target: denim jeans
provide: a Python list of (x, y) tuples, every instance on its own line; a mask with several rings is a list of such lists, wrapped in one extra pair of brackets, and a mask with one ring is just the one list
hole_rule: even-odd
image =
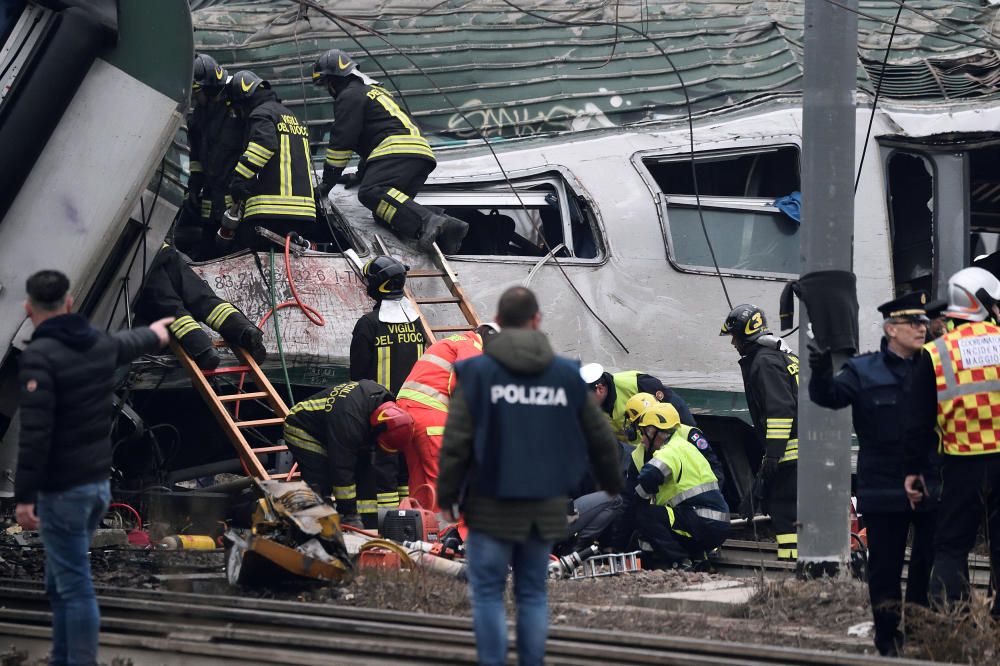
[(91, 578), (89, 550), (93, 535), (106, 511), (110, 500), (110, 483), (107, 480), (78, 486), (66, 490), (38, 493), (36, 510), (40, 523), (40, 534), (45, 550), (46, 591), (49, 597), (53, 616), (53, 642), (50, 665), (96, 665), (100, 617)]
[(504, 594), (509, 566), (513, 568), (515, 597), (517, 610), (517, 642), (518, 662), (519, 666), (541, 666), (543, 662), (548, 625), (547, 590), (547, 568), (553, 543), (532, 537), (524, 544), (500, 540), (479, 531), (470, 530), (466, 544), (470, 588), (478, 659), (481, 666), (506, 665), (507, 633)]

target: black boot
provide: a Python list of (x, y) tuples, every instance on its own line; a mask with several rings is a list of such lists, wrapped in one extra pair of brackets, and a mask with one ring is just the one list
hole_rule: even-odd
[(248, 327), (242, 334), (240, 340), (240, 346), (243, 347), (258, 364), (263, 362), (267, 356), (267, 351), (263, 342), (263, 334), (261, 330), (255, 327)]
[(454, 254), (459, 251), (462, 241), (468, 232), (468, 224), (451, 216), (434, 214), (430, 216), (424, 224), (417, 242), (418, 248), (426, 252), (432, 252), (434, 242), (438, 241), (440, 248), (444, 254)]
[(200, 369), (207, 371), (215, 370), (220, 364), (221, 359), (218, 353), (213, 347), (210, 346), (193, 357), (193, 359)]

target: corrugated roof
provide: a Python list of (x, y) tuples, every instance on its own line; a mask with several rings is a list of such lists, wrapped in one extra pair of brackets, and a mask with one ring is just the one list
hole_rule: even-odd
[[(358, 57), (362, 70), (403, 94), (401, 98), (435, 145), (478, 136), (455, 107), (486, 136), (513, 138), (543, 133), (627, 125), (685, 118), (689, 100), (693, 114), (719, 113), (801, 93), (802, 81), (802, 34), (805, 0), (736, 0), (720, 1), (629, 0), (615, 1), (512, 0), (521, 8), (570, 22), (619, 21), (644, 31), (650, 39), (614, 26), (557, 26), (508, 7), (502, 0), (346, 0), (320, 0), (319, 4), (343, 19), (337, 24), (295, 0), (192, 0), (196, 49), (211, 54), (233, 71), (247, 67), (269, 80), (285, 103), (312, 127), (312, 142), (319, 152), (335, 112), (326, 91), (310, 85), (311, 63), (327, 48), (340, 47)], [(884, 75), (881, 64), (899, 5), (897, 0), (860, 0), (858, 89), (872, 93), (879, 79), (883, 80), (882, 98), (930, 101), (997, 98), (996, 55), (991, 46), (998, 8), (983, 0), (907, 0)], [(650, 40), (667, 52), (679, 72), (675, 71)]]

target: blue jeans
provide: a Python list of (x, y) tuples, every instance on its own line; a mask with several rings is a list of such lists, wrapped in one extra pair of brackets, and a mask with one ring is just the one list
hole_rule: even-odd
[(500, 540), (478, 531), (469, 530), (466, 546), (471, 597), (478, 659), (481, 666), (506, 665), (507, 633), (504, 594), (509, 566), (513, 568), (515, 597), (517, 610), (517, 642), (518, 662), (519, 666), (539, 666), (543, 664), (548, 624), (547, 591), (547, 568), (553, 543), (530, 537), (526, 543), (517, 543)]
[(50, 665), (96, 665), (100, 617), (91, 578), (89, 551), (92, 538), (110, 502), (110, 483), (106, 480), (78, 486), (66, 490), (38, 493), (36, 510), (40, 523), (40, 533), (45, 549), (46, 590), (49, 597), (53, 616), (53, 642)]

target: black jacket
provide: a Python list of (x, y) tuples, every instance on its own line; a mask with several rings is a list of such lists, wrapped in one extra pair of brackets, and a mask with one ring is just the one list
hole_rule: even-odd
[(399, 391), (415, 363), (423, 353), (426, 343), (423, 326), (419, 318), (411, 323), (387, 323), (379, 320), (379, 304), (374, 310), (361, 316), (354, 327), (350, 349), (350, 367), (349, 372), (351, 380), (369, 379), (383, 385), (394, 395)]
[[(809, 385), (809, 396), (816, 404), (833, 409), (852, 406), (853, 425), (859, 441), (857, 484), (858, 509), (863, 513), (906, 512), (910, 508), (903, 488), (905, 427), (908, 422), (904, 416), (911, 376), (917, 357), (905, 359), (890, 351), (883, 337), (880, 351), (850, 358), (835, 376), (829, 366), (812, 372)], [(933, 495), (937, 495), (937, 475), (927, 468), (925, 478)], [(920, 508), (934, 508), (931, 502), (922, 502)]]
[(188, 135), (190, 150), (190, 163), (191, 177), (188, 187), (192, 196), (211, 202), (211, 208), (202, 205), (202, 217), (219, 217), (226, 206), (229, 184), (237, 161), (244, 149), (244, 122), (239, 119), (229, 104), (224, 102), (213, 102), (203, 106), (195, 107), (188, 117)]
[(156, 351), (160, 346), (156, 334), (147, 327), (108, 335), (92, 327), (81, 314), (67, 314), (48, 319), (37, 328), (30, 344), (21, 356), (19, 377), (21, 428), (15, 495), (19, 503), (34, 503), (37, 491), (57, 491), (108, 478), (112, 461), (111, 434), (113, 412), (112, 399), (115, 369), (142, 354)]
[(796, 355), (782, 351), (772, 346), (754, 343), (750, 345), (746, 353), (739, 362), (742, 373), (747, 404), (757, 436), (764, 448), (766, 456), (778, 458), (784, 455), (789, 439), (797, 439), (797, 421), (798, 359)]
[(300, 124), (293, 114), (279, 101), (273, 91), (260, 87), (248, 101), (251, 108), (247, 119), (244, 151), (237, 161), (229, 190), (234, 200), (245, 204), (244, 219), (249, 221), (253, 218), (295, 222), (315, 222), (316, 211), (312, 180), (312, 168), (308, 128)]
[[(560, 540), (565, 538), (567, 521), (567, 497), (532, 500), (494, 499), (471, 492), (464, 502), (464, 516), (469, 527), (503, 540), (524, 542), (534, 529), (542, 539)], [(460, 383), (452, 394), (440, 455), (440, 471), (437, 488), (439, 505), (447, 508), (457, 503), (474, 463), (475, 424)], [(554, 355), (546, 336), (541, 331), (507, 329), (484, 340), (484, 352), (515, 373), (537, 375), (551, 363)], [(623, 483), (618, 464), (618, 447), (609, 423), (600, 408), (587, 398), (580, 413), (580, 425), (586, 437), (590, 464), (602, 488), (612, 494), (619, 493)]]
[(334, 96), (335, 120), (326, 154), (323, 181), (333, 184), (355, 152), (362, 158), (359, 170), (369, 161), (397, 156), (414, 157), (435, 162), (433, 151), (417, 126), (386, 90), (378, 86), (367, 85), (356, 77), (350, 77), (350, 81)]

